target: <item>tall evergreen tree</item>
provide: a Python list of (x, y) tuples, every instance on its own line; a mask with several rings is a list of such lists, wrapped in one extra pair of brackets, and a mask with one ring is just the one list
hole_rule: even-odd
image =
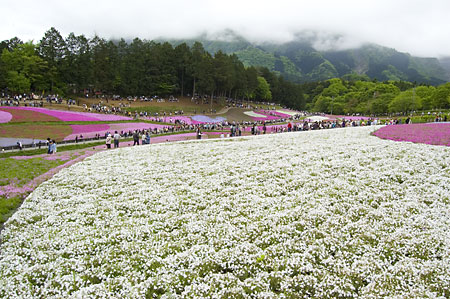
[(178, 84), (178, 88), (181, 96), (184, 96), (187, 89), (188, 90), (190, 90), (190, 86), (188, 89), (186, 87), (186, 83), (190, 81), (190, 77), (188, 73), (188, 68), (191, 63), (192, 59), (192, 54), (189, 48), (185, 42), (175, 47), (174, 52), (174, 60), (177, 74)]
[(44, 35), (40, 42), (39, 47), (39, 53), (42, 58), (46, 61), (48, 66), (49, 90), (53, 92), (55, 84), (60, 85), (59, 78), (60, 80), (61, 75), (60, 73), (62, 60), (66, 51), (65, 46), (66, 48), (65, 42), (58, 30), (53, 27), (51, 27)]

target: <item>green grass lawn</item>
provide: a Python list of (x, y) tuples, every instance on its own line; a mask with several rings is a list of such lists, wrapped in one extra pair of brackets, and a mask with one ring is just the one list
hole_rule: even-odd
[(9, 182), (14, 181), (16, 185), (20, 187), (24, 185), (36, 177), (59, 165), (63, 164), (65, 162), (58, 159), (56, 160), (48, 160), (38, 157), (40, 158), (19, 159), (7, 158), (0, 160), (0, 172), (2, 173), (2, 177), (0, 179), (0, 185), (7, 185)]
[(7, 198), (4, 196), (0, 196), (0, 227), (2, 226), (4, 222), (8, 219), (21, 204), (23, 200), (22, 196), (16, 196)]
[(25, 159), (20, 159), (6, 158), (0, 159), (0, 173), (2, 173), (2, 177), (0, 179), (0, 224), (3, 224), (21, 204), (23, 200), (32, 190), (28, 188), (22, 188), (28, 183), (37, 177), (62, 164), (67, 162), (59, 159), (53, 160), (47, 160), (40, 157)]

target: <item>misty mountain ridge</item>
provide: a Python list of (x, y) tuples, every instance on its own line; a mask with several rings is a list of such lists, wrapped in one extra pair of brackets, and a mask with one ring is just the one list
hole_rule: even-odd
[(338, 77), (351, 78), (363, 77), (383, 81), (392, 80), (396, 81), (400, 80), (428, 84), (437, 85), (450, 81), (450, 57), (441, 59), (414, 57), (407, 53), (399, 52), (393, 49), (374, 44), (368, 44), (358, 45), (339, 35), (328, 35), (309, 31), (296, 34), (292, 41), (284, 42), (268, 41), (262, 42), (250, 41), (230, 30), (227, 30), (212, 34), (203, 34), (193, 39), (174, 40), (164, 39), (172, 44), (177, 45), (184, 42), (191, 46), (197, 41), (202, 43), (205, 50), (213, 54), (220, 50), (228, 54), (236, 54), (241, 61), (247, 66), (261, 66), (279, 74), (290, 81), (303, 82), (320, 81)]

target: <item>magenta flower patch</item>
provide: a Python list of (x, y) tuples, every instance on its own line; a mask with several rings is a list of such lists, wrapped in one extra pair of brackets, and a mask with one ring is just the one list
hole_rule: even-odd
[(80, 135), (83, 135), (83, 137), (87, 138), (91, 136), (93, 137), (100, 132), (103, 132), (103, 134), (110, 129), (110, 126), (106, 124), (95, 124), (93, 125), (71, 125), (72, 130), (72, 134), (68, 136), (65, 137), (64, 140), (71, 140), (75, 139), (76, 136), (80, 137)]
[(258, 113), (270, 116), (277, 117), (277, 119), (282, 118), (287, 118), (291, 117), (291, 115), (282, 113), (278, 111), (264, 110), (259, 110)]
[(274, 111), (270, 111), (260, 110), (255, 112), (255, 113), (263, 116), (259, 117), (250, 115), (251, 118), (255, 121), (265, 121), (278, 120), (281, 118), (285, 118), (285, 116), (281, 116), (277, 114), (276, 115)]
[(5, 123), (9, 122), (12, 118), (12, 115), (9, 113), (5, 111), (1, 111), (0, 109), (0, 123)]
[(85, 138), (94, 138), (97, 134), (103, 136), (107, 133), (113, 134), (115, 131), (122, 132), (122, 131), (127, 132), (137, 130), (145, 130), (157, 128), (159, 129), (164, 128), (169, 126), (164, 125), (145, 123), (115, 123), (111, 124), (106, 124), (84, 125), (71, 125), (73, 130), (72, 134), (65, 137), (64, 140), (74, 140), (77, 135), (79, 139), (81, 134)]
[(127, 131), (142, 130), (146, 130), (150, 129), (152, 130), (156, 128), (160, 129), (168, 127), (167, 125), (154, 124), (148, 123), (117, 123), (113, 124), (109, 124), (111, 132), (117, 131), (119, 132), (123, 131)]
[(109, 125), (105, 124), (96, 124), (92, 125), (71, 125), (71, 126), (73, 130), (72, 134), (83, 134), (93, 132), (104, 131), (109, 129), (110, 128)]
[(190, 117), (186, 116), (168, 116), (164, 117), (143, 117), (142, 119), (153, 121), (161, 121), (167, 123), (171, 123), (175, 124), (175, 123), (177, 120), (184, 124), (190, 125), (192, 124), (192, 120)]
[(422, 143), (434, 145), (439, 145), (450, 146), (450, 123), (425, 123), (427, 124), (393, 125), (386, 126), (376, 131), (374, 134), (376, 136), (383, 139), (387, 139), (397, 141), (407, 141), (417, 143)]
[(19, 110), (26, 110), (39, 112), (48, 115), (55, 117), (63, 121), (114, 121), (127, 120), (131, 120), (131, 118), (123, 116), (118, 115), (102, 114), (83, 112), (62, 111), (56, 110), (52, 110), (44, 108), (32, 107), (2, 107), (2, 108), (14, 110), (14, 109)]

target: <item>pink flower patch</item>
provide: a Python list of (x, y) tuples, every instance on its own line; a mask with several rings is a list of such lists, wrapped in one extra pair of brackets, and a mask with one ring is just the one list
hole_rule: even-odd
[(159, 129), (164, 128), (169, 126), (165, 125), (147, 123), (117, 123), (115, 124), (110, 124), (110, 128), (112, 132), (117, 131), (119, 132), (124, 131), (145, 130), (158, 128)]
[(12, 118), (12, 114), (9, 113), (5, 111), (1, 111), (0, 109), (0, 123), (8, 123)]
[(57, 160), (66, 161), (67, 161), (71, 159), (71, 157), (67, 155), (57, 156), (59, 155), (50, 155), (43, 158), (46, 160), (53, 161)]
[(162, 122), (175, 124), (175, 123), (177, 120), (184, 124), (185, 124), (189, 125), (193, 123), (191, 118), (187, 116), (168, 116), (164, 117), (145, 117), (141, 118), (141, 119), (153, 121), (162, 121)]
[(77, 135), (79, 139), (81, 134), (84, 138), (94, 138), (97, 134), (103, 136), (107, 133), (113, 134), (115, 131), (122, 132), (122, 131), (127, 132), (137, 130), (145, 130), (157, 128), (159, 129), (164, 128), (169, 126), (163, 125), (147, 123), (116, 123), (114, 124), (106, 124), (84, 125), (71, 125), (73, 132), (72, 134), (64, 138), (64, 140), (74, 140)]
[(10, 158), (17, 160), (26, 160), (34, 158), (36, 158), (36, 156), (13, 156)]
[(372, 117), (362, 116), (354, 116), (336, 115), (326, 115), (324, 116), (331, 120), (339, 119), (343, 119), (351, 121), (366, 120), (372, 119), (370, 118)]
[(416, 124), (392, 125), (386, 126), (376, 131), (374, 134), (376, 136), (383, 139), (387, 139), (397, 141), (407, 141), (417, 143), (422, 143), (434, 145), (439, 145), (450, 146), (450, 123), (427, 123), (425, 124)]
[[(254, 112), (263, 116), (261, 117), (249, 116), (251, 117), (253, 121), (265, 121), (274, 120), (278, 120), (284, 117), (281, 117), (272, 113), (274, 111), (270, 111), (260, 110)], [(264, 117), (265, 116), (267, 117)]]
[(278, 111), (265, 110), (261, 110), (257, 112), (263, 114), (267, 115), (272, 116), (279, 118), (287, 118), (291, 117), (291, 115), (278, 112)]
[(90, 138), (91, 133), (93, 133), (92, 137), (93, 137), (100, 132), (104, 132), (102, 134), (110, 129), (110, 126), (107, 124), (96, 124), (92, 125), (71, 125), (72, 130), (72, 134), (64, 138), (64, 140), (74, 140), (76, 136), (78, 136), (82, 135), (86, 138)]
[(131, 120), (131, 118), (123, 116), (117, 115), (106, 114), (102, 114), (83, 112), (62, 111), (56, 110), (52, 110), (44, 108), (32, 107), (2, 107), (8, 109), (25, 110), (34, 111), (55, 117), (63, 121), (114, 121), (127, 120)]

